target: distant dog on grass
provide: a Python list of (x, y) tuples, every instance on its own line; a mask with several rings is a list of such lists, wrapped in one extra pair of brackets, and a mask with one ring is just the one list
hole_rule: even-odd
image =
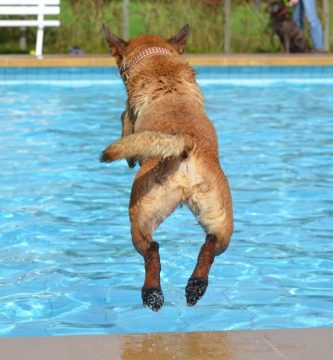
[(160, 283), (160, 269), (159, 244), (153, 240), (153, 233), (163, 220), (171, 214), (179, 204), (187, 204), (206, 232), (206, 239), (199, 253), (196, 266), (188, 281), (185, 291), (187, 305), (192, 306), (202, 297), (207, 288), (209, 271), (215, 257), (225, 251), (228, 246), (233, 229), (233, 216), (231, 196), (228, 183), (219, 163), (218, 141), (216, 132), (204, 109), (203, 97), (195, 78), (195, 73), (188, 63), (178, 55), (183, 53), (189, 32), (189, 28), (186, 24), (175, 36), (167, 40), (159, 36), (139, 36), (127, 42), (113, 34), (104, 26), (104, 32), (112, 54), (115, 58), (128, 95), (126, 110), (122, 116), (122, 138), (107, 147), (101, 157), (101, 161), (108, 162), (126, 158), (130, 167), (134, 167), (137, 161), (141, 165), (133, 184), (130, 201), (129, 212), (133, 245), (143, 257), (145, 264), (145, 280), (141, 291), (143, 303), (156, 312), (163, 306), (164, 298)]
[(306, 53), (310, 52), (310, 47), (308, 41), (303, 33), (291, 19), (288, 13), (290, 9), (282, 3), (281, 0), (276, 0), (271, 2), (267, 8), (267, 10), (271, 17), (271, 22), (273, 30), (279, 38), (284, 52), (287, 53)]

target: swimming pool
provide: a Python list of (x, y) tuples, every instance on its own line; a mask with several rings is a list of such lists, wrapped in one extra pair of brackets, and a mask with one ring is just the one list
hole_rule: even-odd
[(192, 309), (185, 304), (184, 288), (194, 266), (199, 249), (204, 239), (202, 231), (186, 208), (179, 208), (157, 231), (155, 238), (159, 242), (162, 266), (161, 280), (166, 303), (158, 314), (142, 307), (140, 292), (144, 275), (143, 260), (132, 248), (127, 210), (131, 185), (135, 172), (129, 169), (124, 160), (107, 166), (98, 162), (100, 151), (120, 134), (120, 115), (124, 105), (124, 91), (120, 81), (76, 83), (65, 81), (14, 82), (1, 86), (0, 149), (1, 176), (0, 181), (0, 336), (9, 336), (124, 333), (333, 326), (333, 167), (333, 97), (332, 84), (321, 82), (308, 83), (301, 78), (294, 83), (253, 81), (245, 84), (235, 79), (229, 83), (213, 81), (203, 73), (200, 80), (206, 101), (206, 109), (219, 134), (221, 163), (229, 179), (233, 195), (235, 216), (235, 232), (228, 251), (216, 259), (211, 271), (209, 287), (203, 299)]

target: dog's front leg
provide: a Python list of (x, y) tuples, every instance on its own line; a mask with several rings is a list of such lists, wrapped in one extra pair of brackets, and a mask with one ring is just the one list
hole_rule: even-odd
[(283, 38), (283, 49), (285, 53), (290, 53), (290, 38), (289, 34), (285, 34)]

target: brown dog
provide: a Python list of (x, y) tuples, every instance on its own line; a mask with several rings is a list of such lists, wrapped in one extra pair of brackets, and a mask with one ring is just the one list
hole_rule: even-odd
[(145, 279), (142, 291), (143, 304), (156, 311), (163, 305), (164, 299), (160, 284), (160, 271), (159, 244), (152, 239), (153, 233), (162, 221), (173, 212), (178, 205), (187, 204), (206, 232), (206, 239), (200, 251), (196, 266), (186, 286), (186, 298), (188, 306), (193, 306), (204, 294), (208, 285), (208, 273), (215, 257), (225, 251), (228, 246), (233, 229), (233, 217), (231, 196), (227, 180), (219, 164), (218, 139), (214, 128), (204, 111), (202, 94), (195, 79), (195, 73), (187, 62), (181, 58), (189, 32), (187, 25), (168, 41), (158, 36), (139, 36), (127, 42), (114, 35), (104, 26), (104, 30), (112, 55), (115, 57), (128, 94), (126, 110), (122, 117), (122, 138), (116, 141), (105, 149), (100, 160), (108, 163), (125, 157), (132, 168), (137, 160), (141, 166), (135, 178), (132, 188), (129, 211), (133, 244), (145, 261)]
[(280, 40), (284, 52), (289, 53), (306, 53), (310, 52), (310, 47), (307, 39), (304, 34), (290, 18), (288, 13), (289, 11), (288, 7), (282, 4), (281, 0), (277, 0), (271, 2), (268, 7), (267, 10), (271, 17), (271, 21), (273, 30), (278, 36)]

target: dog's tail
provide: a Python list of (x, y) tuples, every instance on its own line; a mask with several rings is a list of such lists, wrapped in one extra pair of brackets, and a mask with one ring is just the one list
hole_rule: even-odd
[(193, 149), (195, 145), (194, 139), (186, 135), (173, 134), (154, 131), (144, 131), (126, 136), (116, 141), (105, 149), (101, 156), (100, 160), (103, 162), (110, 162), (124, 158), (144, 158), (157, 157), (166, 158), (171, 156), (176, 157), (183, 154), (186, 156), (187, 152)]

